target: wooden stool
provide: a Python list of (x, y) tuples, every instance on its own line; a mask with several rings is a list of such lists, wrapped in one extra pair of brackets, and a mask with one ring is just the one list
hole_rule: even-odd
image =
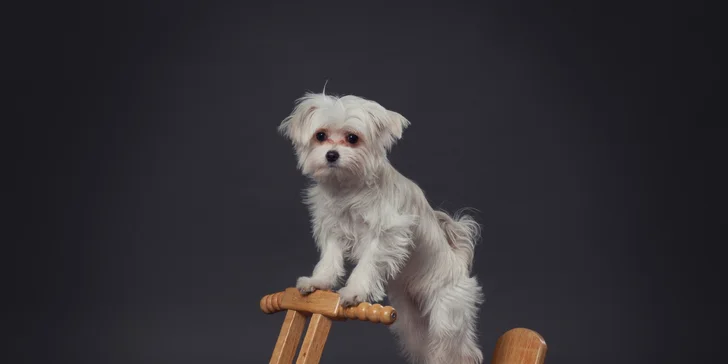
[[(389, 325), (395, 322), (397, 315), (395, 308), (378, 304), (362, 303), (355, 307), (343, 308), (339, 303), (339, 295), (331, 291), (316, 291), (303, 297), (296, 288), (289, 288), (284, 291), (262, 297), (260, 304), (262, 311), (268, 314), (288, 310), (269, 364), (291, 364), (293, 360), (306, 320), (310, 315), (310, 321), (296, 364), (318, 364), (331, 327), (332, 320), (341, 321), (349, 319), (374, 322)], [(514, 328), (503, 334), (497, 341), (491, 364), (544, 364), (547, 348), (546, 343), (542, 336), (533, 330), (522, 328)]]
[(269, 364), (288, 364), (292, 363), (307, 317), (310, 316), (310, 321), (296, 364), (318, 364), (331, 327), (332, 320), (342, 321), (348, 319), (366, 321), (388, 325), (392, 324), (397, 318), (396, 310), (392, 307), (364, 302), (355, 307), (342, 307), (339, 303), (339, 295), (331, 291), (318, 290), (304, 296), (295, 288), (289, 288), (284, 291), (265, 296), (261, 299), (260, 304), (262, 311), (268, 314), (288, 310)]

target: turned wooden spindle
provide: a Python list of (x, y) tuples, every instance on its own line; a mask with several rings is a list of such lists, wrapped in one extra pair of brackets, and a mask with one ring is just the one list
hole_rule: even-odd
[(368, 321), (375, 323), (381, 323), (386, 325), (390, 325), (396, 321), (397, 315), (396, 310), (390, 306), (383, 306), (380, 304), (374, 304), (363, 302), (356, 306), (343, 308), (339, 310), (338, 317), (355, 320)]
[(267, 295), (262, 298), (260, 302), (261, 310), (265, 313), (270, 314), (290, 309), (298, 311), (309, 315), (318, 313), (335, 320), (353, 320), (366, 321), (388, 325), (395, 323), (397, 316), (397, 312), (393, 307), (363, 302), (356, 306), (346, 307), (340, 305), (338, 293), (330, 291), (315, 291), (306, 296), (302, 295), (296, 288), (288, 288), (285, 291)]
[(285, 292), (280, 292), (268, 295), (267, 295), (262, 298), (260, 302), (260, 307), (263, 312), (268, 314), (277, 312), (282, 311), (281, 304), (282, 299)]

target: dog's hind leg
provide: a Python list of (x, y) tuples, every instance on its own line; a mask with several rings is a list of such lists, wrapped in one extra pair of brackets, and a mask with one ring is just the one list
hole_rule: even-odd
[(428, 342), (426, 337), (427, 329), (427, 323), (416, 304), (403, 288), (393, 281), (389, 286), (387, 296), (391, 305), (397, 309), (398, 316), (396, 322), (390, 326), (390, 329), (397, 338), (402, 355), (406, 357), (410, 364), (425, 363), (424, 359), (427, 352), (426, 346)]
[(483, 360), (483, 355), (478, 343), (477, 331), (477, 314), (478, 306), (482, 299), (481, 289), (474, 277), (469, 277), (452, 286), (445, 287), (433, 295), (432, 309), (429, 313), (428, 347), (427, 364), (481, 364)]

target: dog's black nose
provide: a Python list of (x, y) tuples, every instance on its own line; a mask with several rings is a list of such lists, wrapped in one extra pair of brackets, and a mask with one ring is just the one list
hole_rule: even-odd
[(331, 162), (335, 162), (339, 157), (339, 153), (336, 151), (331, 150), (333, 151), (329, 151), (326, 153), (326, 157), (327, 161)]

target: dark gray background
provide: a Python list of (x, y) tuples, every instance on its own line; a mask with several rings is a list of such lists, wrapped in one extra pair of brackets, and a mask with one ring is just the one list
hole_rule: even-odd
[[(725, 182), (706, 173), (726, 166), (721, 158), (723, 125), (706, 110), (717, 97), (718, 69), (709, 35), (715, 31), (702, 4), (586, 2), (419, 3), (321, 2), (276, 3), (147, 1), (113, 5), (61, 3), (7, 8), (5, 27), (6, 84), (12, 88), (6, 155), (18, 171), (10, 174), (13, 238), (8, 240), (10, 354), (20, 362), (119, 363), (262, 363), (268, 361), (284, 314), (266, 316), (258, 309), (259, 298), (294, 284), (297, 276), (309, 274), (318, 258), (300, 196), (306, 180), (298, 174), (291, 146), (275, 130), (305, 90), (320, 91), (327, 79), (329, 92), (366, 96), (408, 117), (413, 123), (391, 155), (394, 166), (421, 185), (433, 205), (451, 210), (472, 206), (484, 228), (474, 267), (487, 295), (479, 321), (480, 341), (488, 361), (498, 335), (513, 327), (528, 327), (542, 333), (549, 345), (547, 363), (676, 363), (713, 357), (717, 342), (695, 338), (715, 323), (724, 301), (708, 298), (722, 286), (720, 255), (706, 252), (723, 237), (713, 228), (727, 217), (711, 187)], [(400, 363), (393, 340), (384, 326), (353, 322), (335, 324), (322, 363)]]

